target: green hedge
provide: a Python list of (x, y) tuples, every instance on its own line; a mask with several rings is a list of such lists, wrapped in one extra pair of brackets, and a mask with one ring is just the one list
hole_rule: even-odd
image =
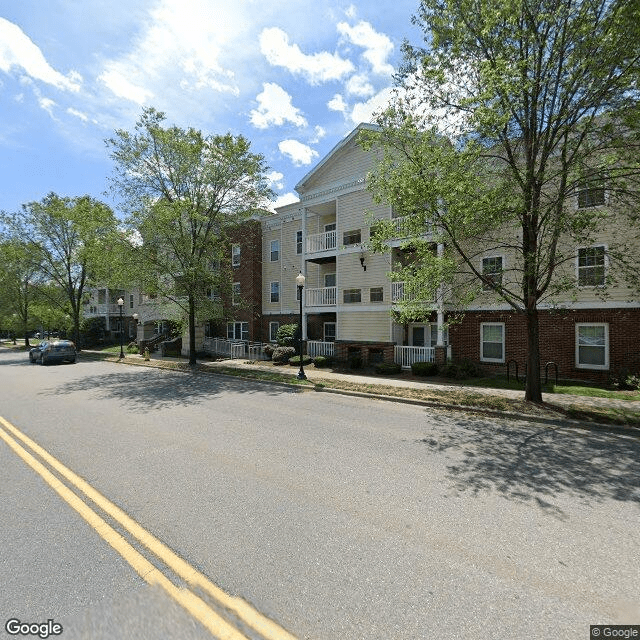
[(402, 369), (401, 365), (394, 363), (377, 363), (374, 368), (376, 374), (383, 374), (391, 375), (400, 373)]
[[(295, 356), (290, 357), (288, 361), (290, 365), (294, 366), (299, 366), (300, 364), (300, 356), (296, 355), (293, 355)], [(309, 365), (313, 362), (313, 360), (310, 356), (306, 355), (305, 355), (303, 359), (303, 364), (304, 366)]]
[(437, 363), (433, 362), (426, 362), (420, 361), (418, 362), (414, 362), (411, 366), (412, 374), (418, 376), (432, 376), (438, 374), (438, 367)]

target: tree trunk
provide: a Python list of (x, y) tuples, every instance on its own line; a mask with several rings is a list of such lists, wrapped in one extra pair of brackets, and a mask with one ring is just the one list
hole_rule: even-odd
[(195, 326), (195, 301), (193, 295), (189, 295), (189, 317), (188, 321), (189, 325), (189, 366), (196, 366), (196, 349)]
[(527, 357), (526, 378), (525, 401), (538, 403), (542, 402), (541, 376), (540, 367), (539, 340), (539, 320), (537, 307), (527, 309), (527, 338), (528, 346)]

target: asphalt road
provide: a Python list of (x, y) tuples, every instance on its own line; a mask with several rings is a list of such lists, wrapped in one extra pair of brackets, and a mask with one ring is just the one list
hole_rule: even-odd
[[(230, 378), (79, 360), (78, 364), (49, 367), (31, 366), (25, 353), (0, 350), (0, 416), (82, 478), (228, 595), (239, 597), (296, 637), (314, 639), (588, 639), (590, 624), (619, 623), (640, 624), (640, 439), (630, 436), (464, 416), (407, 405), (291, 389)], [(64, 627), (62, 638), (211, 638), (207, 629), (157, 585), (150, 584), (1, 439), (0, 442), (0, 637), (9, 637), (3, 626), (11, 618), (34, 623), (52, 619)], [(99, 513), (141, 553), (145, 550), (125, 532), (116, 519)], [(264, 637), (238, 623), (246, 637)], [(162, 561), (152, 560), (158, 569), (170, 575)], [(179, 587), (187, 584), (170, 574)]]

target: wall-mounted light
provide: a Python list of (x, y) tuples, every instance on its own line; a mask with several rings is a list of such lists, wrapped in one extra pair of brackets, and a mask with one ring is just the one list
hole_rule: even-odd
[(360, 263), (363, 269), (363, 271), (366, 271), (367, 268), (365, 264), (365, 256), (366, 255), (362, 254), (360, 256)]

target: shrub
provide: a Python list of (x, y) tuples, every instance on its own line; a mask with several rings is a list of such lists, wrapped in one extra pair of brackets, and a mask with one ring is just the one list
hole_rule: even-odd
[(126, 349), (127, 353), (134, 354), (140, 353), (139, 352), (139, 348), (136, 342), (132, 342), (127, 345)]
[(275, 364), (283, 364), (287, 363), (290, 358), (295, 355), (296, 352), (294, 348), (290, 346), (284, 346), (278, 347), (273, 351), (272, 359)]
[(319, 355), (315, 357), (314, 362), (314, 366), (317, 368), (330, 367), (333, 363), (333, 358), (326, 356)]
[(448, 378), (461, 379), (480, 377), (482, 372), (478, 364), (470, 360), (461, 360), (463, 361), (449, 363), (443, 366), (440, 370), (441, 375)]
[(263, 352), (268, 359), (271, 359), (273, 355), (275, 348), (274, 346), (270, 344), (266, 344), (263, 348)]
[(286, 324), (279, 327), (276, 335), (276, 339), (278, 346), (283, 347), (290, 347), (295, 345), (297, 341), (297, 337), (298, 325), (294, 323), (295, 324)]
[(387, 363), (383, 362), (381, 363), (377, 363), (374, 368), (376, 374), (385, 374), (389, 375), (396, 374), (400, 373), (402, 369), (400, 364), (394, 363)]
[(437, 363), (433, 362), (424, 362), (414, 362), (411, 366), (412, 374), (418, 376), (432, 376), (438, 374), (438, 367)]
[[(290, 365), (294, 366), (299, 366), (300, 364), (300, 356), (296, 355), (295, 355), (291, 357), (290, 357), (288, 361)], [(310, 356), (306, 355), (303, 358), (303, 366), (310, 365), (313, 361), (313, 360)]]
[(626, 368), (622, 368), (611, 376), (611, 383), (613, 387), (622, 390), (636, 390), (640, 389), (640, 373), (632, 373), (632, 371)]
[(350, 369), (361, 369), (363, 366), (363, 360), (361, 354), (357, 354), (349, 356), (348, 361), (348, 365)]

